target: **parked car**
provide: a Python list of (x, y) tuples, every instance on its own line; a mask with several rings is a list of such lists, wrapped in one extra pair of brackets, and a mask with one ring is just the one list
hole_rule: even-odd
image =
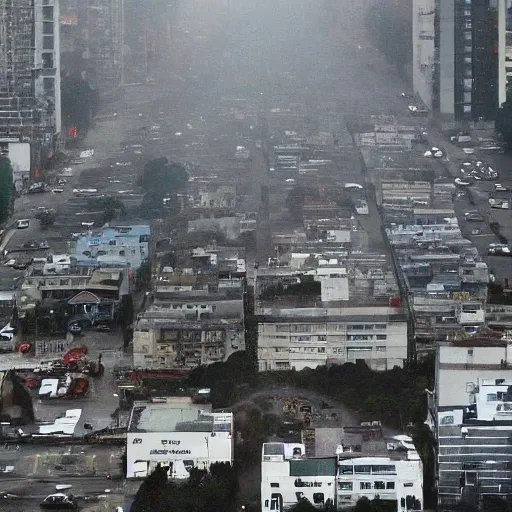
[(500, 183), (495, 183), (494, 186), (495, 191), (497, 191), (506, 192), (508, 189)]
[(16, 228), (19, 229), (25, 229), (29, 228), (30, 224), (30, 220), (28, 219), (21, 219), (17, 221)]
[(484, 221), (484, 217), (478, 212), (476, 211), (472, 211), (470, 212), (466, 212), (465, 215), (465, 220), (469, 222), (480, 222)]
[(82, 332), (82, 327), (77, 323), (73, 323), (68, 326), (68, 330), (71, 334), (76, 335), (80, 335)]
[(510, 249), (507, 244), (506, 244), (493, 243), (489, 245), (488, 250), (488, 255), (499, 256), (511, 256), (511, 252)]

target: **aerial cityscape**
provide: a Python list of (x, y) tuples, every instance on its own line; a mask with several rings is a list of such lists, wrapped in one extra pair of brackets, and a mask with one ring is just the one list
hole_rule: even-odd
[(409, 512), (512, 512), (512, 0), (0, 0), (0, 512), (55, 510), (91, 512)]

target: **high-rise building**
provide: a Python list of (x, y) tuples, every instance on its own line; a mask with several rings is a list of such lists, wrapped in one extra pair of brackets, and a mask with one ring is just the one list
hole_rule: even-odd
[(461, 121), (494, 120), (498, 108), (505, 99), (506, 82), (505, 57), (505, 0), (436, 0), (434, 21), (435, 45), (434, 72), (433, 79), (433, 109), (446, 118)]
[(42, 150), (37, 152), (42, 155), (51, 153), (57, 142), (61, 128), (59, 21), (59, 0), (0, 0), (0, 140), (11, 142), (24, 141)]
[(63, 38), (63, 67), (64, 73), (79, 74), (102, 93), (118, 88), (122, 81), (123, 16), (124, 0), (60, 0), (62, 15), (60, 19)]

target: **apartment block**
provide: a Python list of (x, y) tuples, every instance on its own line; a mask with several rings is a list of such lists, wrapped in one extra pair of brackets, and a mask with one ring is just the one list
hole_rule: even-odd
[(490, 332), (486, 337), (475, 336), (467, 340), (440, 344), (437, 350), (435, 390), (429, 395), (429, 411), (427, 422), (435, 435), (436, 443), (438, 482), (438, 510), (452, 510), (455, 505), (463, 501), (476, 507), (490, 497), (509, 498), (512, 494), (512, 447), (510, 441), (512, 437), (512, 345), (509, 339), (503, 339)]

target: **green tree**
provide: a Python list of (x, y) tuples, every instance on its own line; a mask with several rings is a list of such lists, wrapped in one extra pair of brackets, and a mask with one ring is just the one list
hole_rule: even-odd
[(290, 508), (290, 512), (318, 512), (318, 509), (306, 498), (301, 498), (297, 503)]
[(150, 260), (141, 264), (141, 266), (137, 269), (135, 279), (135, 286), (138, 291), (147, 290), (150, 288), (152, 276), (152, 266)]
[(0, 156), (0, 222), (6, 221), (9, 215), (12, 192), (13, 192), (13, 172), (10, 159), (5, 156)]

